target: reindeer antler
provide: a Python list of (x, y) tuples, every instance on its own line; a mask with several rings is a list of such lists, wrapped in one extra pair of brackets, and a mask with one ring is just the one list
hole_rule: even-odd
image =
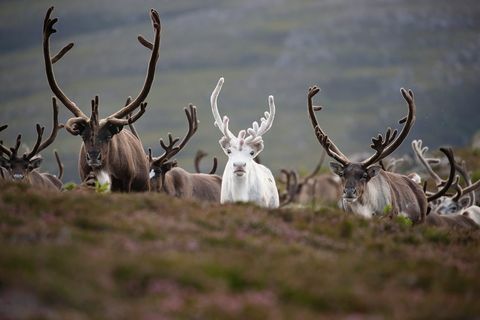
[(430, 202), (435, 200), (441, 197), (446, 194), (449, 189), (452, 185), (454, 181), (455, 177), (455, 160), (453, 154), (453, 152), (451, 148), (440, 148), (440, 151), (445, 154), (448, 159), (450, 166), (450, 171), (449, 176), (447, 180), (441, 189), (436, 193), (427, 197), (427, 201)]
[(163, 155), (159, 157), (153, 158), (151, 155), (151, 151), (149, 148), (149, 156), (150, 164), (160, 165), (171, 158), (184, 148), (184, 147), (198, 129), (198, 123), (197, 116), (196, 107), (189, 103), (189, 107), (184, 109), (187, 119), (189, 128), (187, 133), (178, 146), (174, 145), (181, 139), (177, 138), (173, 139), (171, 133), (168, 133), (168, 137), (169, 141), (168, 145), (164, 144), (163, 139), (160, 139), (160, 145), (165, 151)]
[[(201, 173), (200, 167), (200, 163), (201, 159), (207, 156), (208, 154), (202, 150), (198, 150), (194, 158), (194, 164), (195, 170), (197, 173)], [(215, 174), (215, 173), (217, 169), (218, 161), (217, 157), (213, 157), (213, 166), (209, 173), (207, 174)]]
[(275, 114), (275, 107), (274, 98), (271, 94), (268, 98), (269, 108), (269, 112), (264, 112), (264, 117), (261, 118), (261, 123), (259, 127), (257, 120), (252, 123), (252, 127), (247, 129), (249, 136), (245, 140), (246, 143), (254, 142), (258, 137), (262, 137), (272, 126)]
[(446, 180), (441, 179), (434, 171), (431, 167), (430, 163), (439, 163), (441, 160), (434, 158), (426, 158), (426, 152), (430, 149), (426, 146), (422, 146), (423, 143), (422, 140), (413, 140), (411, 144), (415, 155), (417, 159), (423, 166), (427, 170), (428, 174), (432, 177), (435, 182), (437, 187), (439, 187), (445, 184)]
[(456, 170), (458, 171), (465, 181), (465, 182), (467, 186), (466, 187), (462, 189), (462, 195), (464, 196), (468, 196), (469, 198), (469, 202), (467, 206), (468, 207), (474, 205), (476, 202), (475, 196), (475, 192), (474, 191), (480, 187), (480, 180), (479, 180), (472, 184), (472, 181), (467, 169), (465, 161), (461, 161), (461, 163), (455, 163)]
[(60, 60), (75, 44), (71, 43), (64, 47), (58, 54), (51, 58), (49, 44), (51, 35), (57, 31), (53, 28), (55, 24), (58, 20), (58, 18), (51, 19), (50, 16), (54, 8), (53, 6), (48, 9), (44, 20), (43, 33), (43, 49), (47, 78), (49, 84), (51, 88), (54, 93), (67, 108), (77, 117), (87, 119), (86, 115), (77, 107), (75, 103), (68, 98), (60, 88), (56, 82), (53, 70), (52, 64)]
[(212, 111), (214, 119), (214, 125), (217, 126), (224, 136), (229, 140), (235, 137), (234, 136), (233, 133), (229, 130), (228, 126), (229, 118), (226, 116), (222, 119), (219, 113), (218, 108), (217, 101), (225, 79), (221, 77), (211, 95), (210, 99)]
[(157, 11), (151, 8), (150, 14), (154, 31), (154, 40), (153, 44), (148, 41), (140, 35), (138, 37), (139, 42), (146, 47), (152, 51), (151, 54), (148, 66), (147, 74), (144, 83), (143, 87), (137, 97), (126, 106), (120, 110), (110, 116), (109, 118), (114, 118), (123, 119), (127, 115), (133, 112), (136, 108), (140, 106), (147, 96), (153, 83), (155, 73), (156, 63), (159, 57), (160, 37), (161, 26), (160, 21), (159, 15)]
[[(160, 19), (158, 14), (154, 9), (150, 9), (150, 14), (155, 36), (153, 45), (140, 35), (138, 39), (140, 43), (148, 48), (152, 51), (149, 62), (146, 76), (143, 87), (136, 98), (124, 107), (106, 119), (116, 124), (125, 125), (134, 122), (144, 113), (146, 105), (142, 104), (149, 92), (153, 82), (154, 78), (156, 63), (159, 57), (160, 35)], [(58, 54), (51, 58), (49, 45), (51, 35), (57, 31), (53, 27), (58, 20), (58, 18), (51, 19), (50, 17), (54, 7), (50, 7), (47, 11), (44, 22), (43, 31), (43, 49), (47, 78), (49, 84), (56, 97), (76, 116), (67, 122), (66, 127), (69, 132), (75, 135), (79, 133), (74, 125), (81, 120), (88, 120), (87, 116), (77, 107), (75, 103), (68, 98), (60, 88), (55, 79), (52, 65), (60, 60), (67, 52), (73, 48), (74, 44), (71, 43), (64, 47)], [(140, 106), (142, 108), (138, 114), (129, 120), (122, 119)], [(97, 104), (97, 115), (91, 115), (98, 120), (98, 96), (92, 104)]]
[(408, 108), (408, 112), (407, 116), (399, 121), (400, 124), (404, 123), (402, 130), (397, 138), (397, 129), (392, 132), (392, 128), (388, 128), (385, 135), (385, 140), (380, 133), (377, 138), (372, 138), (372, 143), (371, 147), (376, 151), (374, 155), (362, 162), (363, 167), (367, 167), (386, 157), (398, 148), (407, 136), (415, 121), (416, 115), (416, 108), (414, 100), (414, 95), (412, 90), (408, 90), (408, 92), (403, 88), (400, 89), (401, 93), (407, 104)]
[[(29, 154), (24, 156), (26, 159), (30, 159), (34, 156), (39, 153), (53, 143), (57, 135), (59, 129), (63, 128), (63, 125), (59, 124), (58, 119), (58, 106), (55, 97), (52, 97), (53, 115), (53, 124), (51, 133), (48, 139), (42, 143), (42, 138), (45, 128), (37, 124), (36, 128), (37, 130), (37, 142), (32, 150)], [(98, 98), (97, 101), (98, 104)]]
[(319, 106), (314, 106), (312, 100), (315, 95), (320, 91), (320, 87), (314, 86), (309, 88), (308, 93), (308, 110), (310, 119), (316, 135), (317, 139), (323, 147), (328, 155), (343, 165), (346, 165), (351, 162), (348, 159), (336, 146), (328, 137), (324, 131), (321, 128), (316, 117), (315, 112), (323, 109)]

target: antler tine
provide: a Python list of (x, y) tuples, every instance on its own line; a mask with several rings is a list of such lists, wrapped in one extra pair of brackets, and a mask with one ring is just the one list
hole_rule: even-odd
[(12, 148), (10, 148), (11, 154), (11, 158), (15, 158), (17, 155), (18, 150), (20, 146), (21, 142), (22, 135), (20, 134), (19, 134), (16, 139), (16, 143), (14, 147)]
[(218, 160), (217, 157), (213, 157), (213, 164), (212, 168), (209, 173), (210, 174), (215, 174), (217, 169), (218, 164)]
[(224, 82), (224, 78), (220, 77), (215, 88), (212, 93), (210, 99), (211, 106), (214, 119), (214, 125), (217, 126), (224, 136), (230, 141), (234, 137), (233, 133), (229, 130), (228, 125), (228, 117), (226, 116), (222, 119), (219, 113), (217, 101)]
[(448, 179), (441, 189), (437, 191), (438, 192), (434, 194), (427, 197), (427, 201), (430, 202), (435, 200), (446, 194), (447, 190), (448, 191), (452, 184), (455, 178), (455, 162), (452, 149), (450, 148), (440, 148), (440, 151), (445, 154), (448, 159), (450, 166), (450, 171)]
[(54, 154), (56, 159), (57, 164), (59, 168), (58, 179), (62, 179), (64, 171), (64, 166), (61, 161), (58, 153), (57, 150), (54, 150)]
[(12, 153), (10, 149), (9, 149), (5, 146), (3, 145), (3, 141), (0, 141), (0, 155), (1, 157), (3, 153), (7, 154), (8, 157), (11, 157)]
[[(129, 113), (126, 117), (126, 119), (121, 119), (110, 116), (107, 119), (107, 121), (113, 124), (120, 126), (130, 125), (137, 121), (141, 116), (145, 113), (147, 105), (147, 102), (142, 102), (140, 105), (140, 109), (137, 113), (132, 116)], [(132, 132), (136, 130), (134, 128)], [(132, 126), (129, 127), (132, 128)]]
[(323, 150), (319, 161), (317, 165), (313, 171), (303, 179), (302, 183), (304, 183), (311, 179), (312, 178), (317, 175), (321, 168), (326, 157), (326, 152), (327, 151)]
[(44, 22), (43, 33), (43, 49), (46, 72), (48, 82), (53, 92), (60, 100), (76, 117), (87, 118), (87, 116), (77, 107), (75, 103), (68, 98), (60, 88), (57, 83), (54, 75), (53, 68), (52, 64), (60, 60), (75, 44), (71, 43), (64, 47), (58, 54), (51, 58), (49, 44), (51, 35), (57, 31), (53, 27), (58, 20), (58, 18), (51, 19), (50, 16), (54, 8), (52, 5), (47, 11)]
[(460, 177), (457, 175), (454, 182), (453, 181), (452, 188), (454, 188), (456, 190), (456, 194), (455, 195), (452, 199), (454, 202), (458, 202), (458, 201), (463, 195), (463, 191), (460, 185), (459, 184)]
[(445, 183), (445, 180), (441, 179), (433, 170), (430, 165), (428, 160), (425, 156), (426, 152), (428, 151), (428, 147), (422, 147), (423, 141), (419, 139), (420, 140), (413, 140), (411, 144), (415, 155), (417, 159), (427, 171), (430, 176), (432, 177), (435, 182), (436, 186), (439, 187)]
[(150, 166), (155, 165), (159, 166), (169, 159), (175, 154), (178, 152), (179, 147), (174, 145), (179, 141), (179, 138), (175, 138), (174, 140), (171, 134), (172, 133), (168, 133), (168, 139), (169, 141), (167, 146), (164, 142), (163, 139), (160, 139), (160, 144), (161, 146), (165, 151), (163, 155), (158, 157), (152, 157), (151, 155), (151, 151), (149, 148), (149, 154)]
[(269, 110), (269, 112), (264, 112), (264, 117), (261, 117), (261, 123), (259, 127), (256, 121), (252, 123), (252, 127), (247, 130), (250, 135), (246, 140), (246, 142), (248, 142), (254, 139), (254, 138), (263, 136), (271, 127), (272, 126), (275, 115), (275, 107), (274, 98), (271, 94), (268, 98)]
[(189, 104), (188, 108), (184, 108), (185, 113), (187, 118), (189, 128), (187, 133), (183, 140), (181, 142), (179, 146), (179, 150), (178, 151), (182, 150), (187, 143), (196, 132), (198, 129), (198, 124), (199, 122), (197, 118), (197, 111), (196, 106), (192, 105), (194, 104)]
[(480, 187), (480, 180), (479, 180), (472, 184), (472, 181), (467, 169), (465, 161), (461, 161), (461, 163), (457, 163), (456, 161), (455, 165), (456, 169), (464, 179), (467, 186), (465, 186), (467, 187), (462, 189), (463, 195), (464, 196), (468, 195), (469, 199), (469, 203), (468, 203), (467, 207), (474, 205), (476, 203), (475, 190)]
[[(201, 173), (200, 166), (200, 162), (204, 157), (208, 155), (207, 153), (202, 150), (198, 150), (195, 156), (194, 161), (194, 166), (196, 173)], [(214, 157), (213, 160), (213, 166), (209, 173), (210, 174), (215, 174), (218, 165), (218, 161), (217, 157)]]
[(201, 173), (200, 167), (200, 163), (201, 159), (205, 157), (208, 154), (202, 150), (198, 150), (194, 158), (194, 166), (195, 170), (197, 173)]
[[(37, 154), (46, 148), (53, 143), (57, 135), (58, 131), (59, 130), (64, 127), (61, 123), (60, 125), (58, 119), (58, 114), (59, 112), (57, 103), (55, 97), (52, 97), (53, 119), (53, 124), (51, 133), (48, 139), (43, 142), (42, 143), (38, 148), (37, 152), (36, 150), (36, 154)], [(97, 107), (98, 105), (98, 98), (97, 100)], [(33, 153), (32, 156), (34, 155)]]
[(30, 159), (34, 156), (40, 151), (39, 149), (44, 131), (45, 127), (41, 127), (38, 123), (36, 126), (37, 135), (37, 139), (35, 144), (31, 152), (25, 155), (24, 156), (25, 159)]
[[(8, 155), (9, 157), (11, 156), (11, 152), (8, 148), (3, 145), (3, 141), (0, 141), (0, 155), (1, 157), (3, 152), (4, 153)], [(4, 130), (9, 126), (7, 125), (2, 125), (4, 126), (0, 126), (0, 132)]]
[[(115, 113), (110, 116), (114, 118), (122, 119), (128, 114), (132, 113), (136, 108), (140, 106), (147, 96), (150, 90), (153, 83), (155, 72), (156, 64), (158, 60), (159, 55), (160, 39), (160, 33), (161, 27), (159, 15), (157, 11), (151, 8), (151, 14), (150, 14), (155, 35), (154, 40), (153, 46), (150, 51), (152, 51), (148, 66), (147, 74), (144, 83), (143, 87), (137, 97), (126, 106), (121, 109)], [(145, 43), (139, 38), (140, 43), (145, 46)], [(147, 41), (144, 38), (140, 36), (143, 40)]]
[(321, 128), (315, 115), (315, 111), (319, 111), (323, 108), (318, 106), (313, 106), (313, 97), (321, 90), (317, 86), (309, 87), (308, 94), (308, 111), (311, 122), (315, 132), (316, 137), (327, 153), (331, 157), (343, 165), (346, 165), (351, 162), (348, 159), (335, 145), (328, 137), (325, 133)]
[[(397, 130), (394, 131), (391, 137), (387, 135), (391, 131), (390, 127), (387, 131), (387, 134), (384, 141), (382, 141), (382, 137), (380, 134), (377, 139), (372, 139), (372, 148), (376, 150), (376, 154), (361, 163), (366, 167), (388, 156), (399, 147), (404, 140), (408, 134), (415, 121), (416, 117), (416, 106), (414, 100), (414, 95), (412, 90), (407, 91), (403, 88), (401, 88), (401, 93), (408, 106), (408, 112), (407, 116), (401, 119), (399, 123), (404, 125), (399, 135), (397, 137)], [(381, 148), (381, 151), (377, 150)]]

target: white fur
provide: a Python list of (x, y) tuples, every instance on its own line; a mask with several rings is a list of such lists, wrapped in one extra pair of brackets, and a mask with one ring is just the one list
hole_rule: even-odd
[(271, 208), (277, 208), (279, 205), (279, 196), (274, 177), (269, 169), (262, 165), (258, 164), (253, 160), (263, 149), (263, 142), (262, 135), (268, 131), (272, 125), (275, 113), (275, 106), (273, 96), (269, 96), (268, 100), (270, 109), (269, 112), (265, 112), (260, 125), (255, 121), (247, 131), (241, 130), (236, 138), (228, 127), (229, 120), (226, 116), (222, 119), (218, 111), (217, 103), (217, 99), (225, 79), (220, 78), (211, 96), (211, 106), (216, 125), (223, 135), (219, 142), (222, 148), (229, 158), (223, 174), (221, 190), (221, 203), (232, 202), (253, 202), (261, 206)]
[(466, 209), (463, 210), (461, 214), (465, 215), (472, 219), (478, 225), (480, 225), (480, 207), (479, 207), (475, 205), (473, 206), (471, 206)]
[(95, 171), (95, 175), (98, 182), (102, 185), (108, 184), (108, 191), (112, 190), (111, 189), (111, 178), (108, 172), (104, 170), (97, 170), (99, 171)]

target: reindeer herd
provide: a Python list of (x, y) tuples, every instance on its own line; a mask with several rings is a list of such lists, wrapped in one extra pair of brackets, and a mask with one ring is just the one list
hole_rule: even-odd
[[(182, 150), (198, 129), (197, 108), (191, 105), (184, 109), (188, 124), (188, 131), (183, 139), (174, 138), (169, 132), (167, 142), (160, 138), (162, 154), (154, 156), (150, 147), (146, 153), (140, 137), (133, 124), (147, 111), (146, 99), (152, 86), (159, 56), (161, 27), (159, 15), (153, 8), (150, 12), (154, 36), (152, 42), (140, 35), (137, 40), (151, 52), (143, 87), (134, 99), (128, 98), (126, 104), (114, 113), (104, 118), (99, 117), (99, 97), (95, 96), (91, 103), (90, 118), (62, 91), (55, 78), (53, 67), (75, 45), (71, 42), (52, 57), (50, 50), (50, 38), (56, 31), (53, 27), (59, 19), (51, 17), (53, 6), (47, 10), (43, 26), (43, 51), (47, 81), (53, 93), (53, 122), (50, 136), (43, 142), (44, 127), (36, 124), (37, 140), (32, 150), (19, 155), (22, 135), (18, 135), (15, 144), (9, 148), (0, 140), (0, 180), (22, 181), (42, 189), (62, 191), (63, 167), (55, 150), (59, 171), (58, 176), (38, 171), (42, 158), (39, 154), (54, 142), (59, 130), (65, 128), (70, 134), (81, 137), (78, 165), (82, 186), (87, 188), (96, 183), (107, 186), (111, 192), (159, 192), (179, 198), (222, 203), (233, 202), (250, 202), (268, 208), (290, 205), (310, 205), (334, 203), (344, 210), (368, 218), (402, 216), (408, 217), (412, 222), (475, 229), (480, 225), (480, 209), (476, 204), (475, 192), (480, 186), (480, 181), (473, 183), (465, 164), (457, 162), (450, 147), (440, 149), (449, 161), (449, 176), (443, 180), (432, 168), (440, 163), (440, 159), (427, 157), (428, 147), (422, 147), (422, 140), (413, 140), (412, 147), (418, 161), (429, 174), (424, 184), (419, 173), (414, 171), (404, 174), (394, 172), (394, 165), (385, 167), (384, 162), (404, 141), (415, 122), (416, 108), (413, 91), (401, 88), (401, 93), (407, 105), (407, 115), (398, 122), (403, 126), (400, 132), (388, 128), (385, 134), (372, 138), (373, 155), (361, 161), (353, 161), (343, 154), (320, 126), (316, 114), (322, 107), (314, 106), (313, 99), (321, 89), (315, 86), (309, 89), (307, 95), (307, 109), (314, 133), (323, 149), (319, 163), (313, 172), (301, 179), (297, 171), (281, 169), (282, 176), (276, 179), (270, 170), (257, 160), (264, 147), (263, 137), (272, 127), (275, 116), (274, 96), (268, 96), (268, 109), (258, 123), (254, 121), (251, 127), (234, 134), (229, 129), (229, 117), (220, 115), (217, 101), (225, 79), (220, 78), (210, 98), (214, 124), (221, 132), (220, 146), (228, 158), (222, 177), (215, 175), (218, 159), (214, 158), (213, 169), (208, 173), (200, 173), (199, 161), (207, 155), (200, 151), (195, 158), (196, 173), (190, 173), (178, 166), (174, 156)], [(57, 99), (74, 115), (64, 124), (59, 124)], [(331, 173), (319, 173), (326, 155), (336, 161), (330, 163)], [(428, 177), (435, 183), (435, 191), (428, 191), (427, 183)], [(277, 180), (286, 185), (280, 193), (277, 187)], [(460, 176), (466, 187), (460, 186)], [(7, 125), (2, 125), (0, 131), (7, 129)]]

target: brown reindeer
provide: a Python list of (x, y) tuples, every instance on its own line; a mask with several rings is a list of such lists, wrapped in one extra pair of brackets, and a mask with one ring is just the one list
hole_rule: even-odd
[[(43, 159), (39, 153), (45, 149), (53, 143), (57, 135), (58, 130), (64, 126), (58, 124), (58, 107), (56, 103), (56, 99), (52, 97), (53, 109), (53, 124), (52, 131), (48, 139), (42, 142), (45, 128), (38, 124), (36, 125), (37, 137), (36, 143), (31, 151), (19, 156), (18, 153), (21, 143), (21, 133), (17, 137), (15, 146), (10, 148), (5, 147), (0, 141), (0, 165), (2, 168), (2, 175), (5, 180), (11, 180), (21, 182), (25, 182), (41, 189), (60, 190), (63, 184), (60, 179), (48, 173), (41, 173), (37, 171)], [(7, 127), (2, 126), (0, 132)]]
[(160, 192), (164, 192), (175, 197), (215, 202), (220, 202), (221, 180), (220, 176), (211, 174), (195, 173), (190, 173), (183, 169), (176, 166), (176, 161), (170, 161), (170, 159), (183, 149), (198, 128), (198, 122), (196, 112), (196, 107), (190, 104), (185, 110), (189, 128), (187, 134), (177, 146), (178, 138), (173, 139), (170, 133), (168, 135), (168, 145), (164, 143), (163, 139), (160, 139), (160, 145), (165, 150), (164, 154), (158, 157), (152, 157), (152, 152), (149, 148), (149, 155), (150, 167), (154, 174), (150, 181), (151, 189)]
[(324, 161), (326, 154), (327, 153), (323, 152), (320, 160), (315, 169), (303, 179), (299, 179), (299, 173), (295, 170), (290, 170), (290, 171), (283, 169), (281, 171), (286, 178), (286, 183), (285, 192), (280, 195), (282, 207), (283, 206), (290, 203), (297, 203), (303, 205), (307, 205), (311, 204), (315, 206), (317, 202), (320, 203), (336, 203), (340, 198), (342, 190), (340, 180), (338, 177), (329, 173), (325, 174), (318, 174)]
[[(208, 155), (207, 153), (202, 150), (198, 150), (195, 156), (194, 161), (194, 166), (196, 173), (202, 173), (200, 169), (200, 163), (201, 159), (202, 159)], [(218, 165), (218, 161), (217, 157), (214, 157), (213, 160), (213, 164), (212, 168), (209, 173), (210, 174), (215, 174)]]
[[(92, 102), (92, 111), (90, 119), (62, 92), (55, 79), (52, 65), (58, 61), (73, 47), (73, 43), (68, 44), (58, 54), (51, 58), (49, 44), (50, 36), (57, 31), (53, 27), (58, 19), (49, 18), (54, 7), (50, 7), (47, 12), (44, 23), (43, 34), (43, 48), (47, 79), (51, 89), (58, 98), (75, 116), (67, 121), (65, 127), (67, 131), (73, 135), (80, 135), (83, 141), (79, 156), (79, 171), (82, 182), (93, 171), (100, 183), (110, 183), (112, 191), (128, 192), (133, 191), (147, 191), (149, 183), (148, 171), (149, 167), (141, 142), (129, 130), (122, 130), (124, 126), (133, 123), (144, 114), (146, 106), (145, 100), (153, 83), (156, 63), (159, 55), (160, 37), (160, 21), (158, 13), (152, 8), (150, 14), (154, 32), (154, 40), (153, 44), (141, 36), (138, 37), (139, 42), (151, 51), (146, 78), (143, 87), (137, 97), (118, 111), (103, 119), (99, 119), (98, 110), (98, 95)], [(141, 109), (131, 117), (123, 119), (139, 108)]]
[(427, 211), (427, 200), (421, 187), (407, 176), (385, 171), (376, 163), (389, 155), (401, 145), (414, 123), (416, 109), (412, 90), (406, 91), (402, 88), (401, 93), (408, 105), (408, 115), (399, 122), (405, 124), (397, 137), (398, 131), (388, 128), (384, 137), (380, 134), (372, 139), (372, 148), (376, 151), (373, 155), (362, 162), (352, 163), (336, 146), (328, 137), (319, 125), (314, 111), (319, 111), (323, 107), (313, 107), (312, 98), (321, 90), (316, 86), (309, 89), (308, 94), (308, 110), (311, 122), (318, 140), (329, 156), (338, 162), (329, 163), (332, 171), (340, 177), (342, 181), (343, 192), (341, 202), (341, 206), (343, 210), (361, 215), (365, 217), (371, 217), (375, 215), (382, 215), (387, 211), (392, 215), (405, 214), (415, 223), (423, 222)]

